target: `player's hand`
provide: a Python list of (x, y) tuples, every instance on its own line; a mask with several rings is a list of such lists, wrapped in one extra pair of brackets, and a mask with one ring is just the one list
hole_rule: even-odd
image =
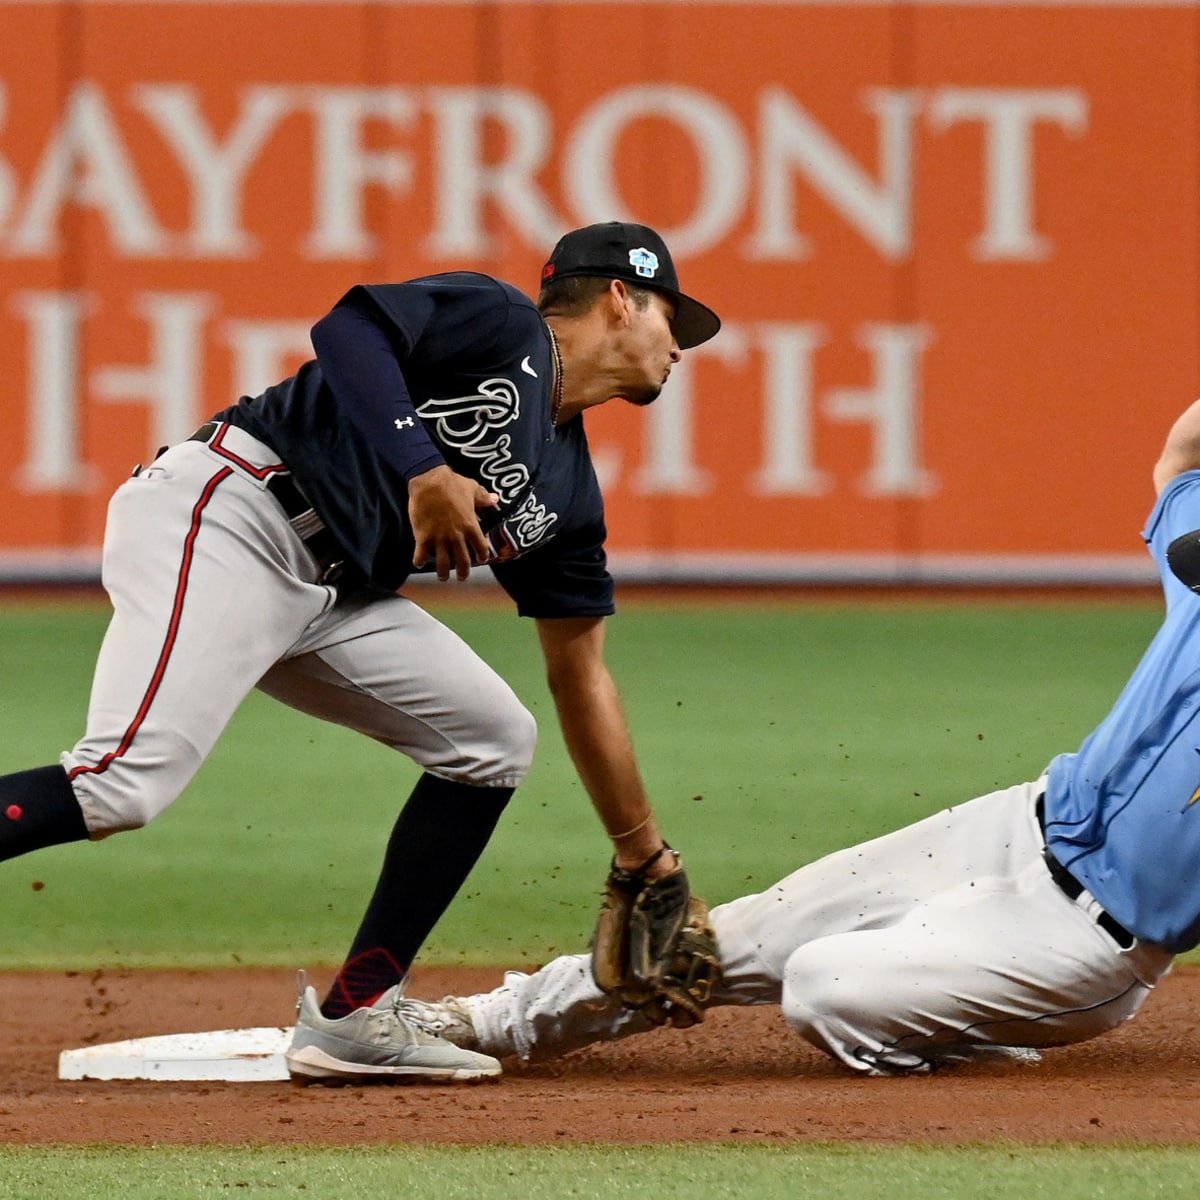
[(415, 539), (413, 562), (415, 567), (423, 567), (433, 558), (439, 580), (448, 581), (452, 568), (459, 581), (467, 580), (471, 566), (487, 562), (490, 556), (490, 548), (478, 520), (477, 512), (498, 505), (499, 498), (471, 479), (456, 473), (449, 467), (442, 465), (414, 477), (409, 483), (409, 516)]

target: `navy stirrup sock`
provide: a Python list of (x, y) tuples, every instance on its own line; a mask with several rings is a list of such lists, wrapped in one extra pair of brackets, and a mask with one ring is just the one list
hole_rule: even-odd
[(85, 839), (89, 836), (80, 807), (66, 773), (59, 765), (52, 765), (0, 776), (0, 862), (41, 848)]
[(389, 988), (402, 980), (416, 953), (465, 880), (487, 844), (514, 789), (474, 786), (452, 782), (427, 773), (420, 779), (398, 817), (389, 840), (379, 881), (347, 958), (320, 1008), (324, 1016), (335, 1019), (374, 1001)]

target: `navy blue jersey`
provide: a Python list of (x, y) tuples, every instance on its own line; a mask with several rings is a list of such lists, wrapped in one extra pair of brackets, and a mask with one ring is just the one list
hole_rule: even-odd
[(500, 497), (499, 508), (479, 514), (496, 558), (491, 569), (525, 616), (604, 616), (613, 612), (612, 581), (606, 568), (603, 504), (580, 416), (555, 429), (550, 416), (554, 375), (549, 330), (532, 301), (512, 286), (478, 273), (458, 272), (404, 282), (354, 287), (312, 330), (316, 356), (289, 379), (218, 414), (276, 450), (340, 544), (358, 575), (372, 586), (393, 592), (413, 570), (414, 536), (407, 516), (409, 478), (443, 462)]
[(1200, 622), (1200, 599), (1174, 577), (1165, 560), (1172, 539), (1200, 527), (1200, 471), (1180, 474), (1162, 490), (1143, 535), (1162, 576), (1166, 602), (1166, 619), (1110, 712), (1074, 754), (1059, 755), (1049, 766), (1045, 804), (1047, 840), (1056, 856), (1118, 921), (1137, 936), (1178, 952), (1200, 944), (1200, 893), (1196, 873), (1200, 852)]

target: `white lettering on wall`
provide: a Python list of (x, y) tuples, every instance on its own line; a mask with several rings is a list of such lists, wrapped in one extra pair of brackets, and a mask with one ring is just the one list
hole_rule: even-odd
[(409, 92), (398, 88), (332, 88), (307, 87), (300, 92), (315, 121), (314, 142), (314, 225), (301, 248), (312, 259), (367, 259), (378, 253), (378, 241), (367, 230), (365, 193), (368, 186), (377, 186), (396, 196), (412, 186), (416, 174), (411, 159), (393, 149), (369, 151), (364, 144), (364, 124), (374, 117), (395, 130), (406, 132), (417, 117), (417, 108)]
[(61, 122), (46, 147), (15, 216), (9, 248), (17, 254), (50, 257), (61, 251), (58, 227), (64, 208), (72, 202), (92, 208), (101, 216), (116, 251), (130, 257), (162, 257), (171, 249), (167, 234), (157, 222), (116, 121), (100, 88), (84, 81), (71, 90)]
[[(823, 392), (816, 361), (818, 349), (829, 341), (827, 331), (817, 322), (726, 324), (719, 338), (689, 353), (674, 369), (661, 398), (647, 411), (646, 460), (628, 481), (636, 495), (704, 496), (714, 491), (717, 463), (699, 461), (694, 432), (698, 419), (693, 377), (706, 357), (735, 370), (756, 350), (762, 365), (760, 388), (720, 400), (722, 425), (761, 424), (762, 466), (748, 479), (750, 491), (765, 496), (815, 497), (832, 492), (838, 479), (820, 467), (817, 431), (822, 424), (864, 424), (870, 431), (871, 455), (853, 490), (868, 497), (927, 495), (936, 488), (936, 478), (922, 463), (920, 439), (921, 354), (933, 341), (926, 326), (864, 323), (854, 340), (868, 354), (873, 383), (865, 388), (826, 386)], [(615, 449), (598, 444), (594, 449), (602, 484), (613, 485), (621, 480), (623, 464)]]
[[(643, 496), (703, 496), (713, 493), (722, 463), (704, 455), (696, 435), (703, 421), (761, 427), (761, 464), (748, 480), (749, 490), (761, 495), (815, 497), (849, 485), (864, 496), (921, 496), (936, 488), (936, 479), (922, 463), (920, 439), (921, 356), (934, 340), (926, 326), (866, 322), (854, 333), (870, 364), (872, 382), (866, 387), (836, 386), (818, 371), (818, 350), (829, 342), (828, 331), (815, 322), (727, 323), (719, 338), (689, 353), (674, 369), (660, 399), (644, 412), (644, 454), (637, 466), (624, 462), (618, 451), (597, 439), (592, 452), (602, 484), (622, 484)], [(203, 392), (211, 341), (231, 350), (229, 404), (287, 377), (311, 354), (308, 321), (211, 320), (217, 298), (204, 293), (136, 293), (130, 314), (146, 323), (147, 360), (140, 364), (98, 364), (82, 375), (80, 351), (84, 322), (97, 311), (96, 298), (81, 292), (16, 292), (9, 305), (25, 325), (28, 347), (27, 442), (17, 483), (24, 491), (88, 491), (94, 485), (79, 432), (85, 397), (107, 404), (141, 405), (150, 413), (150, 442), (169, 445), (186, 438), (209, 412)], [(818, 432), (823, 424), (862, 424), (870, 430), (870, 456), (856, 480), (838, 479), (821, 467)], [(736, 396), (699, 397), (695, 380), (707, 361), (748, 379)]]
[(1034, 230), (1034, 202), (1033, 131), (1037, 122), (1052, 122), (1076, 137), (1086, 130), (1088, 107), (1085, 95), (1074, 89), (971, 89), (949, 88), (936, 92), (930, 105), (930, 125), (938, 132), (962, 121), (979, 121), (985, 126), (984, 230), (972, 249), (980, 260), (1035, 260), (1047, 257), (1052, 249), (1048, 240)]
[[(8, 161), (0, 156), (0, 231), (8, 221), (17, 197), (18, 185), (16, 173)], [(7, 93), (0, 81), (0, 132), (4, 128), (7, 112)]]
[(798, 495), (819, 496), (829, 491), (833, 483), (832, 476), (817, 467), (814, 439), (815, 383), (814, 353), (827, 339), (821, 324), (810, 322), (764, 322), (759, 327), (759, 339), (764, 358), (763, 385), (763, 465), (751, 481), (751, 489), (760, 495)]
[(822, 407), (829, 419), (844, 422), (863, 422), (872, 428), (874, 450), (871, 465), (861, 478), (860, 494), (877, 497), (927, 494), (934, 489), (934, 478), (920, 466), (919, 446), (919, 357), (931, 340), (929, 329), (920, 325), (892, 325), (873, 323), (863, 326), (856, 340), (869, 354), (874, 368), (874, 384), (867, 389), (841, 388), (830, 391)]
[[(436, 221), (424, 247), (433, 257), (486, 256), (495, 251), (485, 227), (487, 204), (494, 204), (500, 215), (531, 244), (538, 244), (559, 221), (536, 180), (549, 161), (553, 147), (549, 113), (543, 101), (533, 95), (509, 88), (431, 88), (430, 106), (435, 123), (434, 189)], [(483, 131), (488, 120), (497, 124), (503, 132), (508, 156), (496, 163), (486, 163), (483, 152)]]
[[(315, 260), (367, 261), (378, 255), (398, 202), (425, 194), (431, 215), (423, 228), (404, 228), (404, 238), (435, 259), (487, 258), (502, 228), (541, 251), (572, 224), (638, 216), (645, 198), (622, 192), (621, 148), (628, 130), (643, 120), (666, 122), (688, 144), (699, 169), (689, 209), (666, 234), (678, 259), (706, 253), (748, 226), (740, 252), (752, 261), (797, 262), (814, 257), (813, 205), (822, 205), (887, 263), (911, 258), (920, 140), (972, 122), (982, 129), (980, 230), (965, 250), (981, 261), (1038, 261), (1053, 252), (1050, 236), (1037, 228), (1037, 180), (1056, 168), (1051, 133), (1079, 137), (1087, 130), (1088, 97), (1076, 88), (867, 88), (859, 101), (875, 124), (875, 162), (862, 163), (788, 91), (774, 84), (762, 87), (749, 121), (717, 96), (693, 86), (652, 83), (619, 88), (601, 96), (567, 128), (554, 130), (547, 105), (534, 91), (494, 87), (246, 86), (234, 122), (218, 136), (195, 87), (185, 84), (135, 84), (126, 95), (108, 96), (96, 82), (77, 83), (27, 180), (0, 156), (0, 255), (51, 258), (62, 252), (59, 228), (72, 205), (95, 210), (114, 250), (125, 258), (245, 258), (285, 212), (312, 215), (306, 232), (285, 226), (300, 253)], [(139, 150), (146, 137), (156, 137), (170, 155), (189, 194), (186, 227), (170, 234), (139, 171)], [(277, 180), (255, 168), (285, 123), (294, 135), (298, 118), (306, 119), (312, 195), (279, 196)], [(556, 167), (566, 204), (559, 212), (547, 194), (545, 175)], [(495, 129), (498, 150), (485, 154), (485, 132)], [(246, 211), (257, 213), (263, 228), (246, 228)], [(17, 119), (0, 107), (7, 126)]]
[(596, 105), (583, 117), (566, 147), (564, 181), (573, 210), (583, 224), (610, 219), (632, 219), (637, 199), (621, 196), (616, 186), (617, 142), (628, 125), (648, 115), (668, 119), (690, 138), (700, 165), (700, 178), (691, 215), (681, 224), (662, 231), (677, 257), (685, 257), (710, 247), (726, 235), (744, 208), (749, 176), (748, 151), (735, 116), (721, 102), (693, 88), (663, 85), (641, 85), (616, 91)]
[(310, 334), (311, 324), (306, 321), (284, 320), (279, 321), (231, 319), (220, 323), (218, 327), (221, 338), (232, 352), (230, 403), (242, 396), (256, 396), (268, 387), (295, 373), (299, 363), (313, 356)]
[[(616, 216), (638, 219), (645, 197), (633, 187), (621, 151), (640, 122), (663, 122), (695, 161), (695, 187), (673, 228), (663, 229), (680, 263), (718, 247), (741, 260), (747, 290), (757, 287), (753, 271), (817, 258), (830, 213), (856, 242), (888, 265), (912, 259), (923, 140), (966, 160), (979, 182), (961, 201), (980, 208), (958, 252), (980, 262), (1039, 262), (1054, 253), (1054, 231), (1038, 225), (1038, 182), (1063, 169), (1052, 150), (1064, 137), (1081, 138), (1088, 130), (1088, 96), (1078, 88), (867, 88), (857, 98), (868, 137), (856, 128), (853, 151), (804, 106), (803, 96), (770, 83), (741, 111), (703, 87), (654, 82), (611, 89), (556, 128), (549, 105), (535, 91), (510, 87), (247, 85), (236, 95), (233, 115), (217, 123), (199, 86), (183, 82), (145, 82), (118, 93), (87, 79), (72, 86), (33, 152), (18, 160), (3, 144), (22, 120), (17, 96), (0, 87), (0, 258), (76, 262), (83, 229), (91, 259), (60, 277), (95, 280), (96, 291), (13, 289), (7, 311), (19, 323), (26, 350), (26, 445), (17, 483), (26, 490), (76, 492), (93, 487), (80, 434), (87, 402), (145, 407), (156, 444), (184, 438), (211, 407), (203, 385), (214, 346), (228, 352), (229, 403), (291, 373), (310, 352), (307, 321), (246, 316), (215, 321), (217, 293), (154, 291), (127, 272), (117, 302), (147, 331), (144, 363), (104, 363), (82, 354), (83, 326), (107, 296), (99, 278), (107, 260), (254, 260), (267, 240), (315, 261), (360, 264), (396, 250), (387, 235), (401, 229), (405, 246), (450, 267), (497, 253), (513, 237), (543, 252), (566, 227)], [(720, 402), (719, 420), (761, 422), (763, 442), (748, 485), (760, 495), (816, 497), (847, 487), (867, 496), (926, 496), (938, 483), (921, 458), (921, 374), (933, 332), (921, 325), (859, 321), (851, 335), (869, 369), (870, 384), (852, 387), (826, 377), (819, 360), (832, 335), (820, 322), (728, 320), (719, 338), (684, 356), (661, 400), (646, 413), (643, 456), (632, 464), (611, 447), (596, 446), (597, 469), (642, 495), (703, 496), (715, 488), (719, 464), (705, 458), (700, 435)], [(821, 454), (821, 432), (839, 424), (862, 427), (866, 457), (854, 478), (835, 477)], [(281, 136), (308, 156), (299, 195), (283, 194), (263, 164)], [(701, 397), (698, 384), (706, 361), (753, 381), (738, 399)], [(820, 312), (821, 297), (794, 297), (787, 305)], [(396, 213), (410, 202), (423, 224), (399, 224)], [(163, 164), (176, 172), (163, 196)]]
[(100, 401), (112, 404), (140, 404), (150, 412), (150, 439), (154, 445), (169, 445), (183, 440), (194, 430), (203, 392), (203, 326), (215, 303), (207, 294), (170, 293), (145, 293), (134, 297), (133, 310), (149, 325), (149, 362), (145, 365), (107, 365), (96, 368), (91, 376), (92, 391)]
[(201, 111), (197, 88), (181, 85), (137, 85), (131, 90), (135, 104), (152, 119), (186, 173), (192, 207), (188, 251), (196, 257), (249, 258), (257, 248), (257, 241), (241, 228), (242, 191), (247, 172), (288, 108), (286, 93), (280, 88), (250, 88), (243, 93), (241, 113), (223, 142), (216, 141)]
[(911, 223), (913, 119), (918, 107), (916, 93), (872, 88), (866, 95), (867, 106), (877, 118), (881, 180), (876, 187), (865, 170), (782, 88), (767, 88), (760, 104), (762, 184), (758, 194), (758, 224), (749, 246), (750, 257), (761, 259), (799, 259), (811, 256), (809, 240), (798, 231), (791, 175), (797, 172), (884, 257), (893, 260), (906, 257), (911, 248)]
[(83, 319), (93, 306), (88, 296), (78, 292), (22, 291), (13, 295), (10, 306), (25, 323), (28, 346), (28, 392), (26, 397), (24, 462), (16, 476), (16, 486), (27, 492), (87, 493), (95, 484), (95, 473), (84, 465), (80, 428), (82, 409), (78, 393), (80, 366), (80, 332)]

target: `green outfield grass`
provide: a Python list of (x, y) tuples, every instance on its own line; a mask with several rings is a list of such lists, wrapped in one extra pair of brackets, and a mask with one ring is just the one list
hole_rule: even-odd
[[(759, 889), (812, 858), (993, 788), (1036, 776), (1054, 753), (1075, 747), (1112, 701), (1157, 624), (1157, 604), (1133, 598), (1127, 602), (1060, 604), (890, 602), (751, 605), (631, 602), (611, 621), (608, 643), (649, 787), (671, 841), (685, 852), (694, 885), (714, 903)], [(0, 919), (0, 968), (122, 966), (338, 963), (368, 896), (391, 822), (418, 772), (406, 759), (355, 735), (314, 722), (256, 694), (249, 698), (187, 793), (149, 828), (106, 841), (55, 848), (6, 864)], [(467, 886), (422, 956), (425, 962), (518, 965), (585, 945), (610, 850), (567, 759), (545, 687), (533, 627), (499, 606), (445, 604), (436, 591), (429, 604), (506, 676), (538, 717), (542, 731), (536, 765)], [(0, 603), (0, 771), (52, 762), (82, 729), (92, 664), (107, 617), (102, 605), (36, 606)]]
[(820, 1200), (1030, 1200), (1031, 1196), (1066, 1200), (1133, 1200), (1195, 1197), (1200, 1151), (1195, 1148), (1061, 1147), (841, 1147), (825, 1145), (781, 1147), (713, 1146), (518, 1148), (395, 1147), (321, 1150), (286, 1147), (214, 1150), (173, 1148), (93, 1150), (0, 1148), (0, 1192), (12, 1200), (52, 1196), (59, 1200), (161, 1200), (165, 1197), (232, 1195), (240, 1197), (315, 1196), (345, 1198), (398, 1193), (408, 1200), (563, 1200), (644, 1200), (647, 1196), (777, 1200), (816, 1197)]

